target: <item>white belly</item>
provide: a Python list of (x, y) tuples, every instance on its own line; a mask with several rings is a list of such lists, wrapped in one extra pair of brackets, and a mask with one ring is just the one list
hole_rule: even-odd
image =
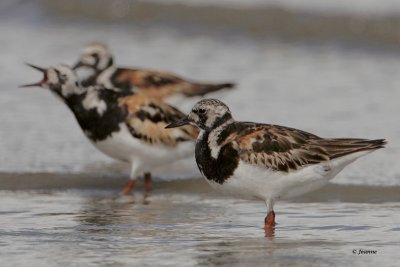
[(162, 145), (154, 145), (143, 142), (131, 135), (125, 124), (120, 124), (121, 131), (115, 133), (110, 137), (102, 141), (93, 144), (103, 153), (115, 159), (131, 163), (136, 162), (141, 162), (139, 170), (148, 171), (155, 167), (169, 163), (189, 156), (194, 154), (194, 142), (181, 142), (175, 147), (170, 147)]
[(318, 165), (311, 165), (297, 171), (293, 171), (288, 173), (282, 173), (269, 170), (262, 166), (256, 166), (241, 162), (232, 176), (225, 181), (222, 185), (212, 181), (207, 180), (212, 187), (226, 194), (236, 197), (247, 199), (258, 199), (265, 200), (270, 198), (275, 199), (296, 197), (319, 189), (325, 185), (342, 170), (345, 166), (349, 164), (359, 157), (369, 152), (360, 152), (354, 154)]

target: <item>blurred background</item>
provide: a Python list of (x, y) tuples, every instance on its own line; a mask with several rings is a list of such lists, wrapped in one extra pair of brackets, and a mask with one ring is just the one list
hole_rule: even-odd
[[(310, 0), (251, 0), (247, 1), (231, 0), (159, 0), (145, 1), (123, 0), (99, 0), (77, 1), (50, 0), (20, 1), (3, 0), (0, 4), (0, 93), (0, 171), (4, 180), (12, 174), (37, 173), (90, 174), (118, 177), (127, 175), (128, 169), (98, 152), (85, 138), (68, 108), (47, 91), (39, 88), (18, 88), (18, 85), (38, 80), (40, 75), (24, 65), (24, 61), (46, 67), (60, 63), (74, 64), (83, 46), (92, 41), (106, 42), (113, 52), (118, 65), (170, 71), (194, 80), (207, 81), (236, 81), (238, 88), (228, 93), (211, 96), (220, 98), (230, 106), (236, 119), (278, 124), (299, 128), (326, 137), (346, 137), (387, 138), (389, 142), (387, 149), (376, 152), (360, 160), (337, 177), (333, 182), (345, 184), (400, 185), (400, 166), (397, 162), (400, 156), (399, 100), (400, 96), (400, 2), (393, 0), (324, 1)], [(186, 177), (171, 171), (170, 177)], [(180, 107), (184, 112), (190, 109), (189, 105)]]

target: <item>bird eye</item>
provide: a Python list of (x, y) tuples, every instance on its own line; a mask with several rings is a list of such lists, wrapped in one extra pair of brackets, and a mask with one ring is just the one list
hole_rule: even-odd
[(192, 112), (196, 114), (202, 114), (206, 113), (206, 110), (204, 109), (199, 108), (201, 109), (193, 109)]

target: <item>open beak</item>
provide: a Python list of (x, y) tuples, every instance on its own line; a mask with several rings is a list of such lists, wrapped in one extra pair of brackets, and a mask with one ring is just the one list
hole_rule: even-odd
[(174, 128), (182, 126), (187, 125), (190, 123), (190, 120), (186, 117), (182, 119), (174, 122), (170, 124), (165, 127), (166, 129), (169, 128)]
[(42, 80), (40, 81), (35, 83), (27, 84), (19, 86), (20, 87), (31, 87), (38, 86), (40, 87), (47, 83), (47, 76), (46, 69), (33, 65), (29, 63), (24, 63), (27, 65), (43, 73), (44, 76)]

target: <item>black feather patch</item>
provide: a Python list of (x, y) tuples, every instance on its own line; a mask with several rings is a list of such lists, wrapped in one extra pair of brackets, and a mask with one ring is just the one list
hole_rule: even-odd
[(72, 95), (64, 100), (74, 114), (80, 126), (87, 136), (94, 142), (101, 141), (111, 136), (112, 133), (120, 130), (120, 123), (124, 121), (127, 113), (126, 110), (118, 106), (118, 102), (117, 99), (122, 95), (110, 90), (98, 90), (97, 92), (99, 100), (103, 100), (106, 104), (106, 110), (101, 114), (98, 113), (96, 107), (89, 110), (83, 106), (83, 101), (87, 94), (87, 92), (79, 95)]
[(208, 145), (208, 141), (209, 133), (203, 133), (202, 139), (197, 141), (195, 151), (196, 161), (198, 166), (200, 170), (207, 179), (214, 181), (222, 185), (228, 178), (232, 176), (239, 163), (239, 156), (238, 151), (233, 148), (232, 144), (228, 144), (221, 147), (217, 160), (211, 156), (211, 150)]

